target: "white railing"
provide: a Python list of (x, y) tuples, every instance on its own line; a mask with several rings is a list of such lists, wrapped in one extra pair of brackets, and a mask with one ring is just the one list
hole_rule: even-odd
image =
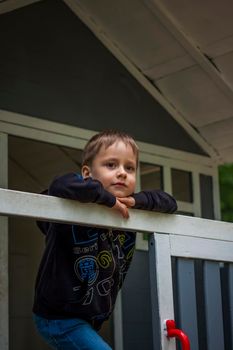
[[(0, 215), (5, 216), (18, 216), (34, 218), (42, 220), (69, 223), (83, 224), (104, 227), (123, 229), (131, 231), (154, 233), (154, 239), (158, 235), (158, 243), (163, 240), (161, 234), (167, 237), (166, 244), (162, 243), (160, 251), (157, 258), (158, 265), (163, 266), (164, 255), (161, 255), (162, 249), (169, 248), (171, 256), (180, 256), (186, 258), (197, 258), (215, 260), (214, 256), (216, 250), (216, 256), (224, 261), (233, 262), (233, 224), (222, 222), (178, 215), (171, 215), (139, 210), (129, 210), (130, 214), (130, 219), (124, 219), (117, 213), (110, 209), (100, 205), (94, 204), (82, 204), (77, 201), (42, 195), (4, 189), (0, 189)], [(8, 350), (8, 331), (5, 324), (7, 317), (7, 309), (4, 305), (4, 300), (0, 289), (0, 310), (6, 314), (0, 314), (0, 348), (4, 350)], [(6, 288), (8, 282), (6, 276), (6, 266), (5, 261), (7, 245), (5, 240), (0, 237), (0, 278), (4, 278), (0, 284), (0, 288)], [(174, 343), (167, 343), (162, 340), (163, 345), (163, 349), (174, 349)], [(156, 281), (164, 287), (164, 281), (162, 276)], [(164, 315), (169, 308), (165, 304), (161, 310)], [(197, 250), (196, 242), (201, 245)], [(157, 243), (151, 240), (151, 244), (157, 245)], [(155, 266), (149, 266), (153, 270)], [(170, 291), (169, 298), (172, 298)], [(4, 323), (3, 321), (4, 316), (6, 318)], [(152, 248), (152, 258), (154, 253)], [(151, 261), (155, 261), (153, 257)], [(159, 290), (160, 297), (162, 295)]]
[(95, 204), (82, 204), (77, 201), (25, 192), (2, 189), (0, 189), (0, 215), (29, 217), (38, 219), (68, 223), (73, 223), (116, 228), (132, 231), (153, 233), (151, 232), (171, 233), (175, 235), (189, 236), (223, 240), (228, 241), (233, 241), (233, 224), (224, 222), (191, 217), (187, 216), (164, 214), (147, 211), (137, 210), (129, 210), (131, 218), (127, 219), (120, 218), (119, 214), (103, 206)]

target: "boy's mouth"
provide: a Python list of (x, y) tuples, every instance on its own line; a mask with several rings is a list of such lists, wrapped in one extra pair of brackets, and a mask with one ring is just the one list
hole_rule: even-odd
[(113, 184), (115, 186), (127, 187), (126, 186), (126, 184), (122, 182), (118, 182)]

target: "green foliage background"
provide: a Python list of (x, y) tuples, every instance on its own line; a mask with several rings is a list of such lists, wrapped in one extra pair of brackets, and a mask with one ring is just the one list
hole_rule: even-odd
[(224, 221), (233, 222), (233, 164), (229, 164), (228, 165), (220, 166), (219, 169), (220, 193), (221, 203), (221, 208), (222, 220)]

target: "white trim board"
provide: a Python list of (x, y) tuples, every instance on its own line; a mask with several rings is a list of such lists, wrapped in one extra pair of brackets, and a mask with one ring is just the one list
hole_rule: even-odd
[(228, 242), (216, 240), (202, 239), (191, 237), (187, 237), (176, 235), (178, 236), (170, 235), (170, 243), (171, 255), (177, 257), (191, 258), (208, 260), (229, 262), (233, 262), (233, 242)]
[[(215, 163), (212, 158), (211, 158), (207, 156), (197, 154), (185, 151), (178, 150), (171, 148), (166, 148), (168, 147), (154, 145), (139, 141), (137, 143), (141, 151), (152, 155), (157, 154), (159, 155), (170, 159), (170, 158), (182, 160), (188, 163), (197, 163), (199, 164), (212, 166)], [(169, 153), (168, 154), (168, 149), (169, 149)]]
[[(56, 122), (46, 120), (39, 118), (3, 110), (0, 109), (0, 131), (13, 135), (46, 142), (65, 146), (69, 147), (82, 149), (87, 141), (96, 133), (96, 131), (84, 129)], [(144, 161), (144, 157), (151, 157), (155, 156), (163, 158), (172, 159), (176, 162), (180, 160), (185, 165), (186, 163), (185, 169), (187, 169), (187, 162), (191, 167), (195, 163), (199, 168), (202, 164), (206, 170), (216, 165), (214, 161), (209, 157), (165, 147), (142, 142), (137, 142)]]
[(206, 165), (198, 163), (198, 161), (196, 164), (195, 159), (192, 163), (192, 154), (189, 158), (189, 154), (184, 152), (184, 159), (180, 159), (175, 157), (169, 156), (169, 149), (167, 149), (167, 156), (163, 155), (164, 156), (157, 155), (155, 150), (155, 154), (149, 154), (144, 151), (140, 151), (139, 160), (142, 162), (150, 163), (158, 165), (165, 167), (169, 164), (170, 169), (171, 168), (178, 169), (188, 171), (197, 171), (200, 173), (204, 172), (203, 173), (207, 175), (213, 175), (213, 169), (215, 169), (216, 165), (214, 164), (210, 165)]
[[(76, 137), (87, 140), (93, 135), (95, 131), (91, 131), (86, 129), (79, 128), (75, 126), (71, 126), (64, 123), (60, 123), (51, 121), (37, 117), (34, 117), (30, 115), (26, 115), (0, 109), (0, 121), (6, 125), (8, 125), (10, 130), (17, 136), (17, 127), (23, 127), (43, 132), (50, 132), (54, 134), (57, 134), (65, 136)], [(26, 135), (26, 131), (24, 136), (28, 138), (31, 135)]]

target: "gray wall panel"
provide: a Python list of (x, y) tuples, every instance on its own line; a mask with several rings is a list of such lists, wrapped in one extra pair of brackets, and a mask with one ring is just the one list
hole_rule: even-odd
[(71, 11), (62, 1), (54, 0), (46, 0), (0, 16), (0, 38), (1, 44), (0, 67), (0, 108), (53, 121), (65, 123), (93, 130), (100, 130), (104, 128), (119, 128), (131, 133), (137, 140), (169, 147), (199, 154), (205, 154), (191, 138), (175, 121), (129, 73), (98, 40), (90, 31)]
[(228, 276), (229, 282), (229, 305), (230, 321), (228, 327), (229, 327), (229, 331), (230, 337), (231, 337), (229, 343), (230, 341), (232, 348), (233, 346), (233, 264), (229, 264), (229, 272)]
[(207, 331), (207, 340), (208, 350), (224, 350), (224, 333), (223, 326), (222, 303), (221, 287), (220, 276), (219, 263), (215, 262), (205, 261), (204, 266), (204, 272), (205, 294), (206, 313)]
[(134, 256), (132, 265), (126, 278), (122, 293), (123, 319), (124, 346), (124, 350), (140, 350), (144, 349), (149, 350), (153, 350), (152, 335), (151, 303), (149, 279), (149, 259), (148, 252), (136, 251)]
[(194, 260), (190, 259), (177, 258), (177, 276), (179, 307), (179, 312), (180, 326), (183, 331), (188, 335), (192, 349), (199, 349), (198, 339), (197, 316), (196, 296), (195, 279)]
[(225, 350), (232, 350), (233, 348), (233, 264), (231, 263), (221, 263), (220, 271), (221, 281), (222, 293), (223, 315), (224, 336), (225, 340)]

